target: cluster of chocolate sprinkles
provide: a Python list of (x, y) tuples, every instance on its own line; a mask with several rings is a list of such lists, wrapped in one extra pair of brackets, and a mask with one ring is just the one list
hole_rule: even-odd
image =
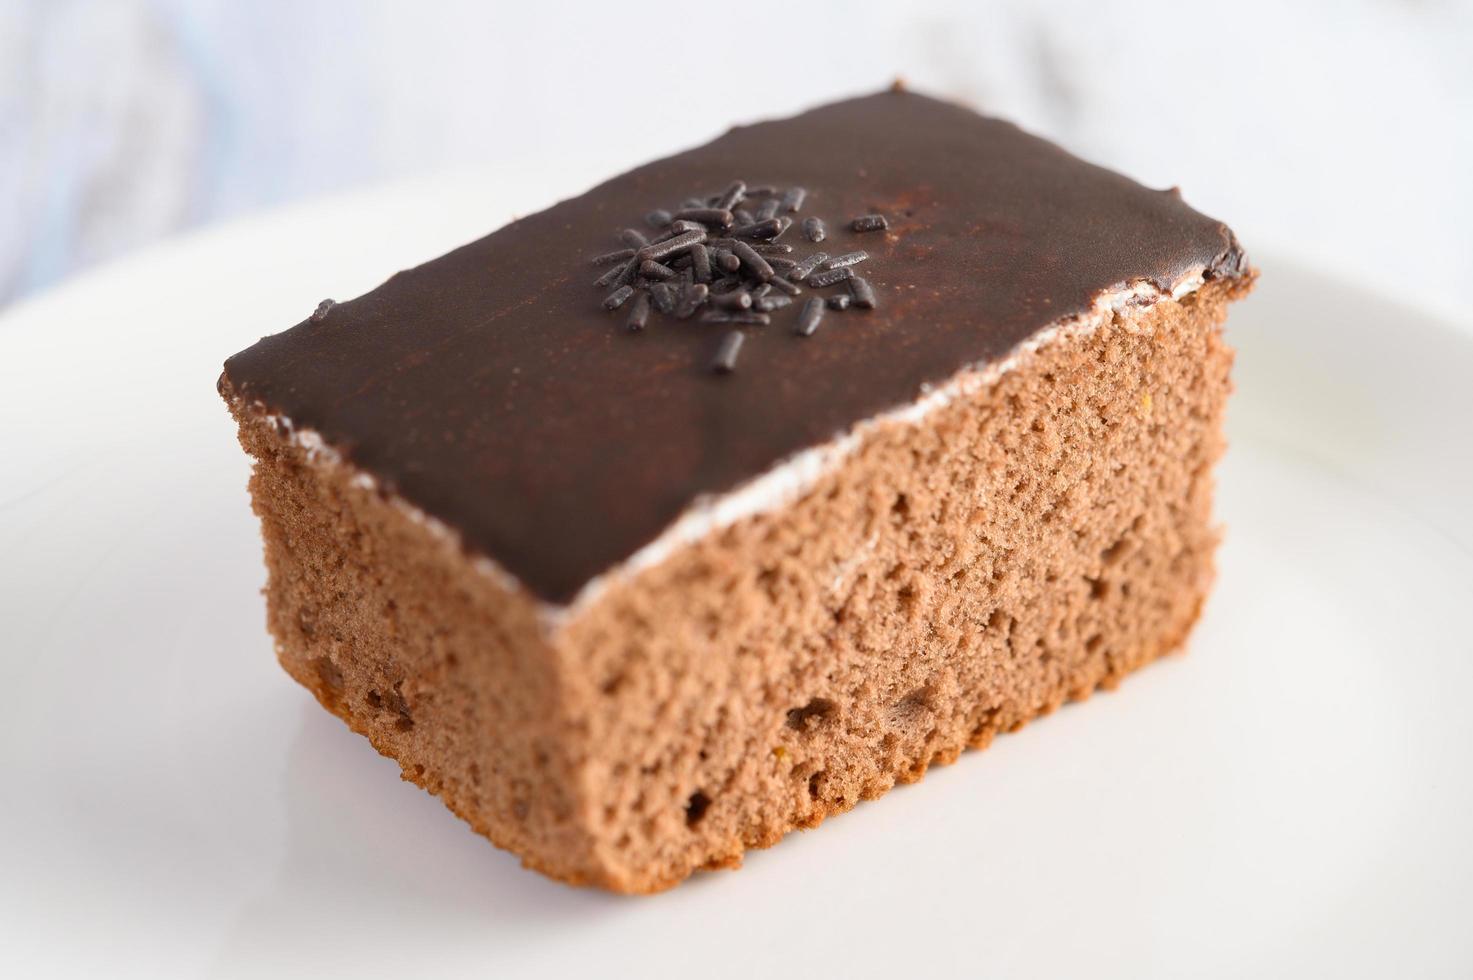
[[(769, 326), (775, 313), (792, 305), (805, 287), (816, 290), (843, 285), (843, 291), (802, 301), (792, 332), (806, 338), (816, 333), (826, 310), (873, 309), (876, 305), (874, 288), (855, 271), (870, 255), (861, 249), (835, 256), (819, 251), (797, 258), (792, 245), (778, 241), (792, 226), (808, 195), (804, 187), (749, 186), (739, 179), (711, 197), (685, 199), (676, 210), (656, 209), (645, 215), (645, 223), (657, 233), (652, 237), (634, 228), (623, 229), (619, 237), (625, 247), (593, 257), (594, 266), (608, 266), (593, 285), (609, 290), (602, 303), (609, 312), (629, 306), (625, 327), (634, 332), (645, 329), (653, 312), (687, 321), (700, 312), (698, 322), (735, 326)], [(738, 328), (722, 335), (710, 368), (721, 375), (734, 372), (745, 335)], [(823, 220), (813, 215), (802, 219), (801, 236), (809, 245), (824, 242), (829, 232)], [(883, 214), (868, 214), (853, 218), (847, 225), (852, 232), (884, 231), (889, 226)]]

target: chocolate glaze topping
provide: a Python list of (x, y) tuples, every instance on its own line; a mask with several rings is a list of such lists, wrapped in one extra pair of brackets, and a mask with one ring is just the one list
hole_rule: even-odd
[[(1003, 356), (1037, 329), (1086, 309), (1101, 291), (1143, 278), (1165, 288), (1198, 266), (1210, 277), (1243, 275), (1247, 261), (1229, 229), (1187, 207), (1174, 192), (1149, 190), (1000, 121), (909, 92), (891, 91), (820, 108), (790, 119), (738, 128), (706, 146), (640, 168), (416, 268), (396, 274), (375, 290), (261, 342), (227, 360), (224, 380), (240, 396), (319, 434), (384, 486), (459, 532), (468, 548), (491, 557), (540, 598), (558, 603), (659, 535), (699, 496), (732, 490), (796, 452), (827, 441), (869, 416), (914, 400), (923, 384), (941, 382), (964, 366)], [(864, 272), (884, 300), (875, 311), (831, 313), (821, 333), (808, 339), (778, 326), (746, 326), (739, 371), (713, 376), (708, 366), (732, 326), (660, 317), (636, 333), (602, 310), (587, 261), (656, 206), (719, 192), (734, 177), (808, 190), (802, 212), (826, 218), (829, 253), (869, 252)], [(854, 233), (848, 219), (870, 213), (886, 215), (888, 231)]]

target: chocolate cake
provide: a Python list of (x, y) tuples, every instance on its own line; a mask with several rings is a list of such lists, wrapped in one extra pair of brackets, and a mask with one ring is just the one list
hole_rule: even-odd
[(855, 806), (1127, 674), (1182, 644), (1210, 587), (1215, 542), (1210, 496), (1232, 354), (1220, 335), (1227, 304), (1249, 290), (1254, 274), (1230, 231), (1166, 191), (1149, 190), (1011, 126), (899, 89), (732, 131), (708, 145), (639, 168), (336, 304), (228, 359), (219, 385), (255, 465), (250, 488), (266, 541), (268, 622), (286, 671), (482, 834), (552, 877), (636, 893), (660, 889)]

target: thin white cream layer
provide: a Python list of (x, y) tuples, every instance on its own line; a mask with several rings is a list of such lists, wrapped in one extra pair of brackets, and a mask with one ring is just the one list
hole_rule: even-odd
[[(544, 632), (549, 635), (593, 605), (613, 585), (667, 560), (674, 552), (747, 518), (778, 510), (794, 502), (852, 453), (878, 428), (916, 424), (958, 398), (970, 396), (991, 385), (1048, 343), (1085, 337), (1125, 309), (1142, 309), (1168, 297), (1178, 300), (1202, 287), (1205, 270), (1198, 268), (1185, 274), (1167, 293), (1145, 280), (1102, 293), (1088, 312), (1058, 321), (1035, 332), (1005, 357), (962, 368), (941, 385), (923, 386), (915, 401), (861, 421), (829, 441), (791, 455), (758, 476), (729, 491), (696, 498), (662, 533), (620, 562), (587, 582), (569, 604), (555, 604), (533, 597)], [(524, 591), (520, 580), (490, 557), (466, 550), (457, 531), (392, 492), (387, 498), (407, 516), (466, 555), (477, 571), (508, 592)], [(376, 492), (380, 489), (377, 479), (351, 465), (313, 429), (296, 427), (284, 416), (266, 414), (263, 419), (279, 428), (315, 462), (350, 467), (352, 485)]]

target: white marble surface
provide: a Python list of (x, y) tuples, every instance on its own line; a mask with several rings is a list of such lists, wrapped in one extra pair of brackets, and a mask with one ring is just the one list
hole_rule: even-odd
[(828, 3), (678, 6), (678, 17), (609, 2), (514, 4), (324, 0), (14, 0), (0, 5), (0, 304), (44, 288), (80, 270), (186, 228), (350, 186), (440, 171), (478, 170), (493, 182), (571, 155), (596, 154), (611, 169), (709, 138), (730, 123), (784, 113), (906, 76), (915, 88), (974, 102), (1153, 185), (1179, 184), (1197, 207), (1231, 221), (1251, 250), (1273, 248), (1472, 326), (1463, 298), (1473, 269), (1473, 3), (1430, 0), (1204, 4), (1165, 2)]

